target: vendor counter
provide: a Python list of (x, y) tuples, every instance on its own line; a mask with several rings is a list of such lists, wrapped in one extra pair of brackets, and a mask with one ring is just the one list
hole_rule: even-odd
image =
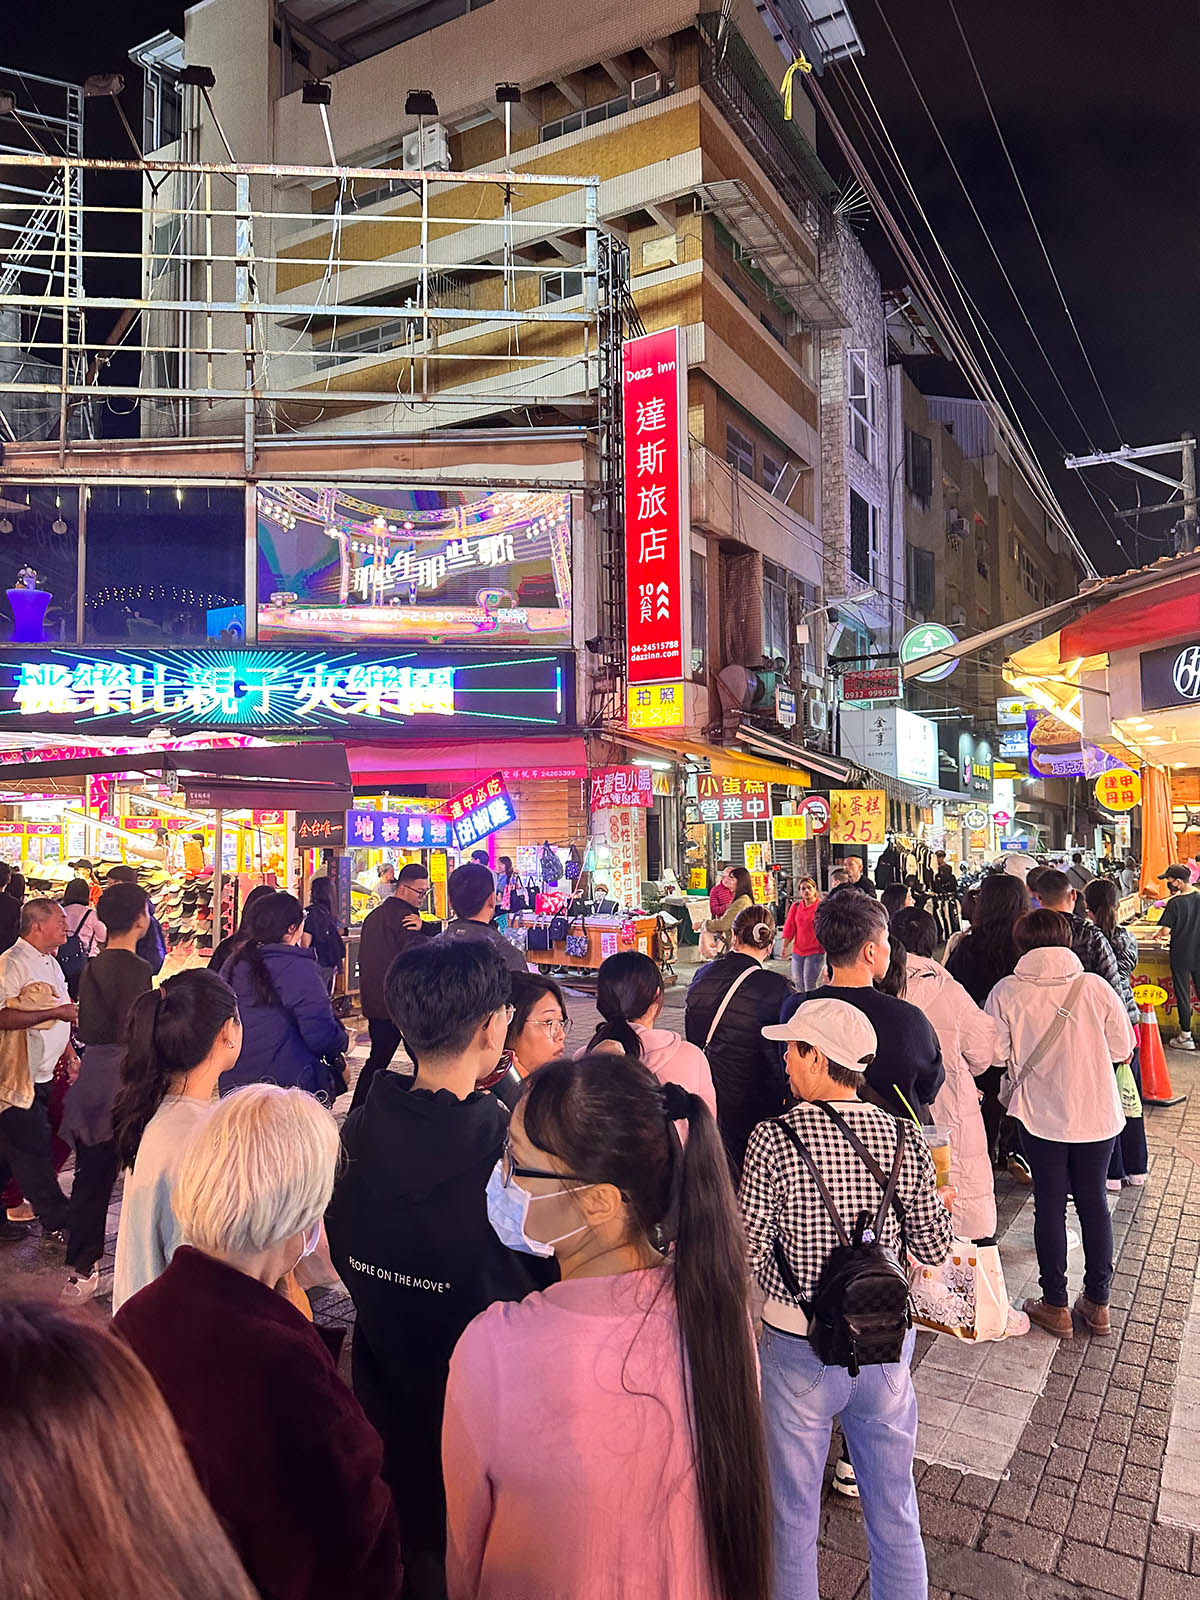
[(586, 939), (586, 953), (568, 953), (566, 939), (553, 942), (549, 949), (535, 948), (540, 938), (548, 936), (549, 918), (529, 912), (510, 914), (505, 933), (524, 952), (529, 963), (539, 969), (570, 968), (581, 971), (596, 970), (609, 955), (632, 950), (648, 955), (661, 965), (669, 964), (674, 955), (657, 916), (598, 916), (571, 920), (568, 933), (573, 946), (577, 940)]
[(1152, 905), (1148, 910), (1123, 924), (1136, 940), (1138, 949), (1138, 960), (1131, 982), (1135, 989), (1142, 984), (1159, 985), (1167, 994), (1167, 1002), (1155, 1009), (1160, 1029), (1173, 1036), (1178, 1030), (1178, 1016), (1169, 961), (1169, 938), (1160, 942), (1156, 938), (1160, 908)]

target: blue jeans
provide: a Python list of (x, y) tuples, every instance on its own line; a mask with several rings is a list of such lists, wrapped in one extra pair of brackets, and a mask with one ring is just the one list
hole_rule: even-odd
[(826, 980), (826, 957), (823, 951), (812, 955), (800, 956), (793, 953), (791, 957), (791, 969), (793, 982), (802, 994), (810, 992), (824, 984)]
[(917, 1404), (909, 1370), (916, 1333), (909, 1332), (899, 1363), (863, 1367), (856, 1379), (844, 1368), (822, 1365), (807, 1339), (763, 1326), (760, 1350), (764, 1412), (774, 1518), (774, 1580), (771, 1600), (818, 1600), (817, 1549), (824, 1473), (834, 1418), (839, 1416), (859, 1487), (869, 1548), (871, 1600), (927, 1600), (928, 1581), (912, 1467), (917, 1434)]
[(1095, 1306), (1108, 1305), (1113, 1269), (1113, 1235), (1106, 1191), (1106, 1180), (1115, 1140), (1073, 1143), (1041, 1139), (1022, 1127), (1021, 1146), (1032, 1173), (1035, 1205), (1034, 1236), (1043, 1299), (1049, 1306), (1064, 1307), (1068, 1305), (1066, 1204), (1070, 1193), (1079, 1220), (1085, 1259), (1084, 1293)]

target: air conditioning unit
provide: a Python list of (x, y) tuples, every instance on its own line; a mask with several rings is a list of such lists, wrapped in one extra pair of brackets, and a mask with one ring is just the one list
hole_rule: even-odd
[(810, 696), (805, 699), (805, 724), (808, 729), (815, 732), (827, 732), (829, 727), (829, 705), (824, 699), (814, 696)]
[(950, 535), (960, 539), (966, 536), (967, 528), (967, 519), (960, 513), (955, 512), (950, 514), (948, 521), (948, 531)]
[(663, 78), (661, 73), (654, 72), (633, 79), (630, 86), (630, 101), (632, 105), (644, 104), (657, 98), (663, 93)]
[(402, 145), (402, 163), (405, 170), (449, 170), (451, 163), (447, 131), (443, 124), (433, 123), (404, 137)]

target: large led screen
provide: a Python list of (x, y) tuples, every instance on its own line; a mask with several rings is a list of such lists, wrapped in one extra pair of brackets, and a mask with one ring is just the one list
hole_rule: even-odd
[(258, 488), (258, 635), (260, 642), (307, 641), (422, 643), (493, 646), (499, 644), (569, 645), (571, 641), (571, 496), (560, 491), (397, 488), (267, 483)]

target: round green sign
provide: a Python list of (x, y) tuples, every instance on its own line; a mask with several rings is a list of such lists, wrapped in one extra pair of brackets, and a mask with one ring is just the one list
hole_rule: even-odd
[[(947, 627), (938, 623), (925, 623), (909, 629), (902, 638), (899, 653), (901, 663), (906, 666), (925, 656), (956, 645), (959, 641), (957, 635)], [(915, 675), (915, 681), (932, 683), (940, 681), (950, 676), (957, 668), (958, 660), (954, 659)]]

